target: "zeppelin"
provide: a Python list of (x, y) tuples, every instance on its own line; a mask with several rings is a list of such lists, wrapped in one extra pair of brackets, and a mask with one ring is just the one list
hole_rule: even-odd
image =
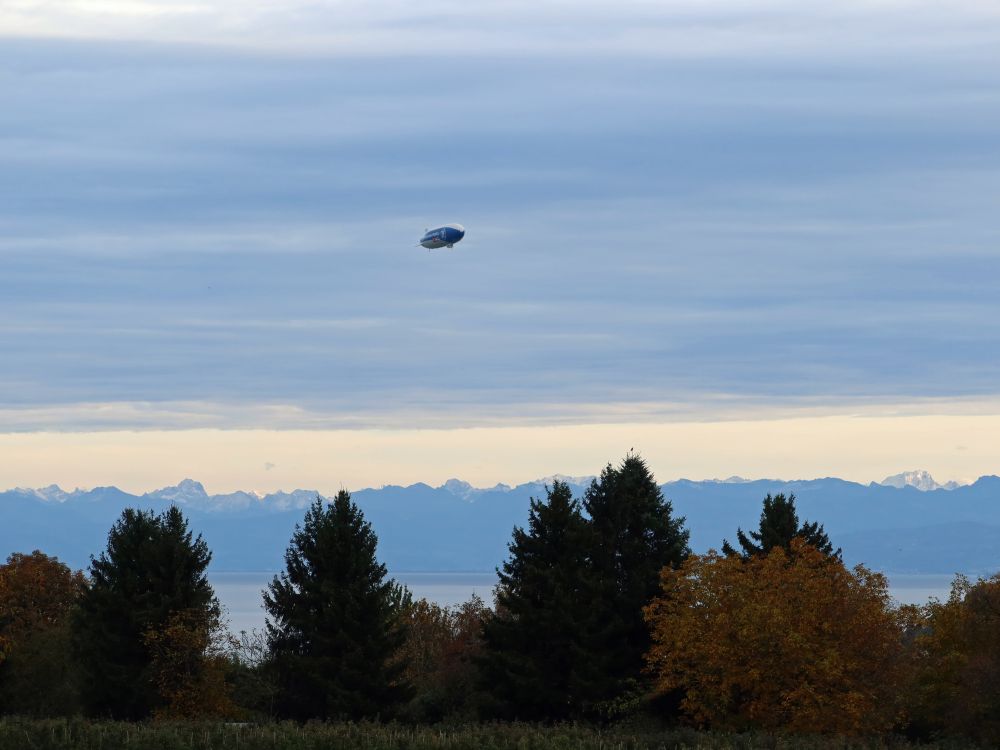
[(432, 230), (427, 230), (420, 241), (419, 245), (430, 250), (445, 247), (452, 248), (454, 244), (462, 240), (465, 235), (465, 230), (463, 226), (459, 224), (448, 224)]

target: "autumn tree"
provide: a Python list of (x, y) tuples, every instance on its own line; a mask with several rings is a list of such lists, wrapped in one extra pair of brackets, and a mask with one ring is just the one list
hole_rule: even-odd
[[(90, 562), (90, 583), (74, 616), (74, 647), (83, 668), (85, 704), (91, 714), (141, 720), (170, 705), (173, 700), (162, 693), (162, 660), (158, 660), (150, 633), (163, 634), (175, 627), (179, 617), (196, 617), (205, 624), (219, 619), (221, 609), (205, 574), (212, 555), (202, 537), (194, 538), (181, 511), (174, 506), (160, 514), (127, 508), (110, 531), (106, 550)], [(192, 660), (188, 672), (194, 690), (211, 662), (205, 651), (192, 650), (188, 655)]]
[(449, 712), (441, 670), (447, 645), (452, 637), (451, 618), (448, 609), (425, 599), (421, 599), (411, 603), (403, 612), (406, 637), (396, 655), (404, 664), (403, 677), (415, 692), (403, 712), (407, 719), (423, 722), (436, 722), (442, 720)]
[(933, 600), (923, 608), (923, 617), (912, 644), (915, 672), (908, 703), (912, 729), (926, 736), (964, 734), (990, 747), (1000, 744), (1000, 599), (1000, 575), (972, 583), (962, 575), (955, 578), (949, 598), (944, 602)]
[(850, 571), (839, 561), (797, 539), (792, 540), (790, 554), (778, 545), (768, 554), (743, 561), (740, 557), (710, 554), (690, 557), (679, 570), (664, 569), (661, 577), (662, 593), (645, 612), (655, 641), (646, 661), (660, 691), (683, 689), (682, 709), (695, 724), (730, 730), (758, 729), (804, 733), (875, 733), (889, 729), (899, 716), (898, 696), (903, 676), (901, 630), (889, 596), (885, 577), (859, 566)]
[(587, 696), (581, 693), (580, 669), (587, 667), (589, 655), (585, 653), (581, 627), (590, 609), (590, 593), (585, 591), (587, 526), (567, 483), (556, 481), (547, 491), (546, 501), (531, 498), (527, 528), (515, 527), (507, 559), (498, 571), (499, 583), (496, 589), (496, 613), (486, 624), (484, 632), (485, 652), (481, 661), (484, 678), (503, 713), (523, 719), (564, 719), (579, 714)]
[(414, 695), (406, 710), (407, 718), (423, 722), (433, 722), (445, 719), (471, 719), (476, 717), (481, 701), (477, 663), (483, 652), (483, 625), (493, 614), (480, 597), (474, 595), (470, 600), (453, 607), (446, 607), (421, 599), (406, 607), (404, 616), (406, 639), (400, 651), (400, 657), (405, 664), (404, 679), (414, 687)]
[(73, 713), (77, 707), (76, 673), (74, 669), (69, 644), (69, 614), (86, 587), (86, 581), (79, 571), (75, 572), (55, 558), (36, 550), (29, 554), (13, 553), (0, 568), (0, 708), (3, 712), (44, 716)]
[(161, 702), (153, 712), (156, 719), (193, 719), (234, 716), (237, 710), (229, 695), (226, 680), (228, 662), (224, 648), (226, 639), (221, 621), (211, 610), (193, 609), (172, 612), (166, 623), (158, 627), (152, 627), (144, 634), (144, 642), (151, 656), (150, 671)]
[(292, 718), (361, 718), (387, 714), (409, 697), (409, 688), (401, 678), (406, 665), (395, 657), (406, 636), (399, 624), (403, 606), (400, 587), (386, 577), (386, 567), (376, 559), (377, 537), (348, 492), (341, 490), (330, 505), (318, 498), (307, 511), (302, 526), (297, 526), (285, 555), (286, 571), (275, 577), (264, 594), (269, 647), (280, 685), (279, 713)]
[(473, 704), (479, 685), (477, 679), (478, 659), (485, 649), (484, 637), (485, 623), (492, 619), (493, 611), (478, 595), (473, 595), (470, 599), (451, 609), (452, 637), (444, 650), (442, 668), (442, 675), (450, 690), (456, 692), (461, 691), (463, 698), (461, 705), (456, 707), (468, 717), (479, 707)]
[(612, 714), (644, 690), (641, 681), (644, 655), (650, 646), (649, 632), (642, 611), (658, 593), (660, 570), (679, 566), (690, 553), (688, 545), (689, 532), (683, 528), (684, 519), (674, 517), (671, 503), (665, 499), (646, 464), (638, 455), (630, 452), (618, 467), (608, 465), (585, 492), (582, 505), (588, 518), (586, 581), (587, 587), (587, 611), (584, 621), (587, 655), (581, 667), (580, 679), (587, 683), (582, 689), (597, 714)]
[(791, 543), (794, 538), (801, 538), (807, 544), (827, 555), (841, 556), (841, 549), (834, 551), (831, 543), (822, 525), (815, 522), (800, 523), (795, 506), (795, 497), (793, 493), (787, 497), (780, 493), (772, 497), (770, 493), (765, 498), (760, 518), (758, 531), (751, 531), (748, 537), (740, 527), (737, 532), (737, 539), (741, 549), (738, 553), (725, 539), (722, 546), (723, 552), (728, 555), (740, 554), (744, 559), (767, 554), (775, 547), (781, 547), (788, 553), (791, 549)]

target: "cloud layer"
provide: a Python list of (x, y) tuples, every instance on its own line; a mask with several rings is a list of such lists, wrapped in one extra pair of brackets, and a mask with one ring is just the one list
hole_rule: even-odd
[[(936, 4), (852, 2), (823, 12), (794, 3), (475, 4), (333, 4), (82, 2), (5, 4), (0, 13), (0, 68), (5, 104), (0, 111), (0, 404), (8, 430), (199, 426), (469, 426), (502, 420), (581, 422), (656, 414), (712, 419), (748, 411), (994, 399), (1000, 390), (1000, 223), (994, 203), (1000, 188), (1000, 19), (987, 3)], [(469, 235), (454, 251), (429, 254), (413, 246), (425, 226), (461, 220)]]

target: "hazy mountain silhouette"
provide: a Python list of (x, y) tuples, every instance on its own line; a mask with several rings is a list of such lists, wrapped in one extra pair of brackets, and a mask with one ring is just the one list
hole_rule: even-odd
[[(704, 551), (733, 536), (737, 527), (755, 528), (766, 493), (795, 493), (801, 519), (822, 522), (835, 546), (843, 547), (845, 561), (893, 572), (948, 573), (982, 573), (1000, 570), (1000, 477), (986, 476), (969, 485), (923, 491), (911, 486), (865, 485), (833, 478), (796, 481), (770, 480), (680, 480), (662, 485), (676, 512), (686, 517), (694, 551)], [(305, 490), (261, 496), (247, 492), (210, 496), (198, 481), (186, 481), (136, 497), (111, 486), (68, 492), (53, 486), (38, 490), (16, 489), (0, 493), (0, 555), (37, 549), (56, 555), (74, 567), (82, 567), (104, 547), (108, 530), (125, 506), (161, 510), (175, 503), (185, 511), (195, 531), (202, 533), (213, 551), (214, 570), (278, 570), (290, 535), (316, 491)], [(529, 496), (544, 496), (543, 481), (481, 489), (456, 479), (436, 488), (420, 483), (405, 487), (389, 486), (352, 493), (380, 537), (379, 554), (391, 569), (399, 571), (491, 570), (503, 560), (513, 525), (526, 523)], [(574, 492), (579, 496), (590, 478), (572, 478)]]

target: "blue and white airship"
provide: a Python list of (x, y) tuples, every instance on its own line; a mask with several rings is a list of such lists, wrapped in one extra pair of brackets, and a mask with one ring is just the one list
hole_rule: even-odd
[(432, 230), (426, 230), (419, 244), (423, 247), (429, 249), (438, 249), (444, 247), (450, 248), (463, 239), (465, 235), (465, 230), (463, 226), (459, 224), (448, 224)]

